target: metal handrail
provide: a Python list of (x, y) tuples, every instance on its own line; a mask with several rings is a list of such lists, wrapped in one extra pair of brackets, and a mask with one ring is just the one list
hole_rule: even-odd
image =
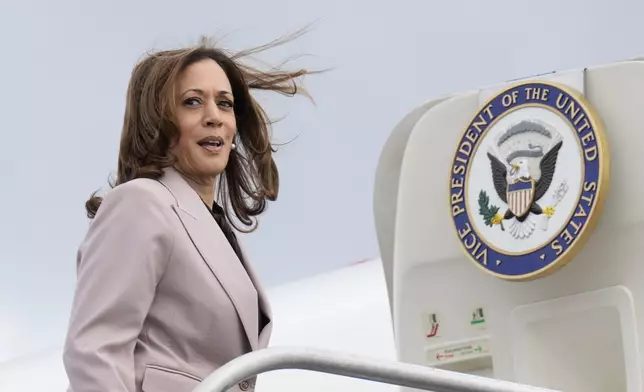
[(229, 362), (212, 373), (199, 384), (192, 392), (224, 392), (240, 382), (265, 372), (284, 369), (301, 369), (338, 375), (436, 392), (557, 392), (551, 390), (504, 381), (405, 363), (375, 359), (310, 348), (267, 348), (246, 354)]

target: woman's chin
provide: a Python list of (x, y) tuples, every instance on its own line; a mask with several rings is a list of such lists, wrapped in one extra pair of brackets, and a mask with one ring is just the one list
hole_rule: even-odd
[(180, 163), (179, 165), (185, 173), (197, 177), (215, 177), (224, 172), (228, 161), (227, 156), (197, 157), (193, 156), (183, 160), (179, 158)]
[(215, 177), (223, 173), (226, 167), (226, 162), (204, 162), (197, 166), (196, 170), (198, 175), (203, 176), (210, 176)]

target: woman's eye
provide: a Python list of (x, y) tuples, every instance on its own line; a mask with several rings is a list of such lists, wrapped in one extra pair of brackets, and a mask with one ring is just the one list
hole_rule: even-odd
[(183, 104), (186, 106), (196, 106), (200, 104), (200, 100), (197, 98), (189, 98), (185, 100), (184, 99)]
[(220, 101), (218, 104), (226, 108), (233, 108), (234, 106), (234, 104), (230, 101), (224, 100), (226, 101)]

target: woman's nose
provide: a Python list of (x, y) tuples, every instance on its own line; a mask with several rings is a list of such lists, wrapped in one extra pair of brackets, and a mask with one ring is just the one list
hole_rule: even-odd
[(204, 116), (204, 120), (205, 126), (212, 127), (216, 127), (220, 126), (222, 122), (221, 119), (221, 115), (218, 108), (216, 104), (212, 104), (210, 105), (206, 105), (205, 110)]

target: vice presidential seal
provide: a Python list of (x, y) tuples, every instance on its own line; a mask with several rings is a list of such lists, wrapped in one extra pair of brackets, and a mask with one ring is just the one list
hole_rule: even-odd
[(566, 264), (584, 244), (593, 229), (604, 200), (604, 192), (608, 185), (608, 153), (600, 120), (584, 97), (572, 89), (561, 85), (543, 82), (527, 82), (512, 87), (495, 96), (481, 108), (460, 138), (450, 170), (450, 208), (457, 236), (467, 254), (476, 265), (498, 277), (510, 280), (526, 280), (541, 277)]

